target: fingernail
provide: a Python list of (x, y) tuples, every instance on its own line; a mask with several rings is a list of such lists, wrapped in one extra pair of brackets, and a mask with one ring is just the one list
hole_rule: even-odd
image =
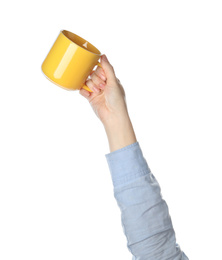
[(102, 88), (106, 87), (104, 86), (106, 85), (101, 83), (98, 85)]
[(100, 76), (103, 81), (106, 81), (106, 78), (104, 74), (100, 74), (102, 75)]
[(95, 86), (94, 88), (93, 86), (93, 90), (98, 93), (99, 92), (101, 91), (97, 88)]
[(104, 61), (107, 61), (108, 63), (108, 60), (105, 54), (103, 56)]

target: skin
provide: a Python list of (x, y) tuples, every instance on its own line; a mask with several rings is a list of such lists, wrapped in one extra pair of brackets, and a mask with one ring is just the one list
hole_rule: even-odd
[(98, 67), (90, 76), (92, 77), (86, 81), (86, 85), (94, 92), (88, 92), (87, 90), (83, 89), (80, 90), (80, 94), (88, 100), (95, 113), (102, 123), (105, 129), (107, 136), (110, 148), (110, 152), (120, 149), (137, 141), (133, 127), (128, 113), (125, 96), (125, 92), (120, 82), (117, 78), (114, 71), (113, 67), (110, 63), (105, 55), (101, 55), (101, 64), (102, 68)]

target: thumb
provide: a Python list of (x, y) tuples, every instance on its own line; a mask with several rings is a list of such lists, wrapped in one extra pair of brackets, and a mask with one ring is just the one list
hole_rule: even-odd
[(106, 56), (107, 55), (102, 55), (101, 58), (101, 65), (104, 71), (107, 78), (107, 81), (115, 81), (116, 78), (114, 70), (112, 66), (109, 62)]

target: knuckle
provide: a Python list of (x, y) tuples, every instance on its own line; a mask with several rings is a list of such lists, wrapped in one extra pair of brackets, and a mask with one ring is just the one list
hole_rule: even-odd
[(110, 63), (110, 67), (113, 72), (114, 72), (114, 68)]

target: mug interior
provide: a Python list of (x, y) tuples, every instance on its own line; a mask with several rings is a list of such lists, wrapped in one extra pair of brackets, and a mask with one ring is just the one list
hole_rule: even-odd
[(76, 44), (80, 47), (84, 48), (84, 49), (93, 53), (96, 54), (100, 55), (101, 54), (99, 50), (97, 48), (87, 41), (79, 36), (73, 33), (66, 30), (62, 30), (61, 32), (70, 40)]

